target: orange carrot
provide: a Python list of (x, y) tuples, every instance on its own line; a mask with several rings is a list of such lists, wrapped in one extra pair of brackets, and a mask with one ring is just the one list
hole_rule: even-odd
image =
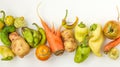
[(118, 38), (113, 41), (112, 41), (106, 45), (105, 44), (104, 51), (105, 52), (109, 52), (113, 47), (117, 46), (120, 42), (120, 37)]
[(64, 50), (64, 48), (61, 36), (60, 31), (61, 27), (61, 25), (57, 31), (54, 29), (54, 24), (52, 29), (49, 28), (49, 27), (46, 23), (40, 16), (37, 10), (37, 14), (41, 22), (41, 23), (45, 30), (47, 39), (52, 52), (56, 55), (60, 55), (63, 54)]

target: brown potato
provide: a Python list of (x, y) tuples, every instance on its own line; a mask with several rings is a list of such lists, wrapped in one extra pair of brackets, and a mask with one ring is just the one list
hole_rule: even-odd
[(63, 31), (62, 30), (61, 35), (64, 41), (64, 46), (66, 51), (71, 52), (72, 52), (77, 48), (77, 44), (76, 43), (73, 35), (73, 31), (68, 29), (67, 29)]
[(67, 29), (63, 31), (62, 32), (61, 34), (64, 40), (68, 40), (68, 38), (73, 38), (73, 34), (72, 30), (69, 30)]
[(12, 42), (11, 47), (12, 51), (18, 56), (22, 58), (29, 53), (30, 49), (30, 47), (26, 41), (20, 36), (15, 32), (14, 32), (10, 34), (9, 37)]
[(64, 42), (65, 50), (69, 52), (70, 52), (74, 51), (77, 47), (77, 45), (74, 39), (73, 38), (69, 38), (68, 40)]

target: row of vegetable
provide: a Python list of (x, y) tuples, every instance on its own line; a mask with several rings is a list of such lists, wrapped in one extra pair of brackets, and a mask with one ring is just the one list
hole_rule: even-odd
[[(118, 21), (112, 20), (108, 21), (105, 25), (103, 29), (101, 25), (96, 23), (92, 24), (90, 27), (86, 26), (83, 22), (78, 23), (80, 18), (76, 17), (76, 20), (70, 25), (69, 25), (67, 20), (66, 22), (68, 11), (69, 10), (66, 10), (66, 14), (62, 21), (62, 22), (59, 28), (57, 29), (54, 28), (54, 24), (52, 27), (52, 30), (41, 17), (37, 10), (37, 14), (43, 27), (43, 28), (38, 26), (36, 23), (31, 24), (35, 26), (36, 26), (37, 29), (34, 29), (27, 27), (27, 23), (25, 22), (24, 17), (14, 17), (10, 15), (8, 15), (6, 16), (4, 11), (0, 11), (1, 14), (3, 15), (1, 19), (0, 17), (0, 36), (1, 42), (5, 45), (0, 45), (0, 54), (2, 55), (2, 59), (0, 60), (11, 60), (16, 56), (20, 56), (18, 57), (22, 58), (29, 53), (31, 48), (35, 48), (36, 49), (35, 54), (38, 59), (44, 61), (50, 58), (52, 53), (53, 53), (57, 56), (61, 55), (65, 52), (63, 51), (71, 52), (76, 51), (75, 53), (74, 60), (76, 63), (80, 63), (86, 60), (89, 56), (92, 51), (93, 53), (93, 54), (101, 58), (102, 54), (101, 50), (111, 58), (113, 59), (117, 59), (119, 56), (119, 51), (116, 47), (120, 42), (120, 23), (118, 19)], [(105, 37), (109, 39), (114, 40), (105, 45), (103, 51), (102, 48), (103, 44), (105, 40)], [(16, 31), (20, 30), (21, 31), (21, 35)], [(48, 45), (46, 45), (46, 44), (48, 40)]]

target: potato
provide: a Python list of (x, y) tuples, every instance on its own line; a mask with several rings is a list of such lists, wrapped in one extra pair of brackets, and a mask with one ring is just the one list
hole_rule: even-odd
[(73, 35), (73, 31), (68, 29), (65, 29), (65, 30), (61, 32), (62, 37), (64, 41), (64, 46), (66, 51), (71, 52), (72, 52), (77, 48), (77, 44), (76, 43)]
[(62, 32), (61, 34), (64, 40), (68, 40), (68, 38), (73, 38), (73, 34), (72, 30), (69, 30), (67, 29), (63, 31)]
[(12, 42), (11, 47), (12, 51), (18, 56), (22, 58), (29, 53), (30, 49), (30, 47), (26, 41), (20, 36), (15, 32), (14, 32), (10, 34), (9, 37)]
[(72, 38), (68, 39), (68, 40), (64, 42), (65, 50), (69, 52), (70, 52), (74, 51), (77, 47), (77, 45), (74, 39)]

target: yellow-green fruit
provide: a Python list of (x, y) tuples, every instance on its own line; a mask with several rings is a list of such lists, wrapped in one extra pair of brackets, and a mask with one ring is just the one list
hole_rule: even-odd
[(7, 16), (5, 19), (5, 24), (8, 26), (13, 25), (14, 21), (14, 17), (12, 16)]
[(14, 26), (17, 28), (25, 27), (26, 25), (26, 21), (25, 23), (24, 17), (17, 17), (16, 19), (15, 17)]
[(0, 30), (4, 27), (4, 23), (0, 21)]
[(86, 27), (80, 28), (82, 27), (76, 26), (75, 29), (75, 38), (78, 42), (82, 42), (83, 41), (85, 36), (88, 35), (88, 28)]
[(119, 55), (119, 50), (116, 48), (112, 48), (108, 53), (108, 57), (110, 57), (110, 58), (115, 60), (118, 59)]
[(102, 56), (101, 49), (102, 46), (104, 41), (104, 36), (102, 32), (102, 26), (98, 24), (94, 24), (90, 26), (90, 38), (88, 44), (89, 42), (89, 46), (94, 54), (99, 57)]

